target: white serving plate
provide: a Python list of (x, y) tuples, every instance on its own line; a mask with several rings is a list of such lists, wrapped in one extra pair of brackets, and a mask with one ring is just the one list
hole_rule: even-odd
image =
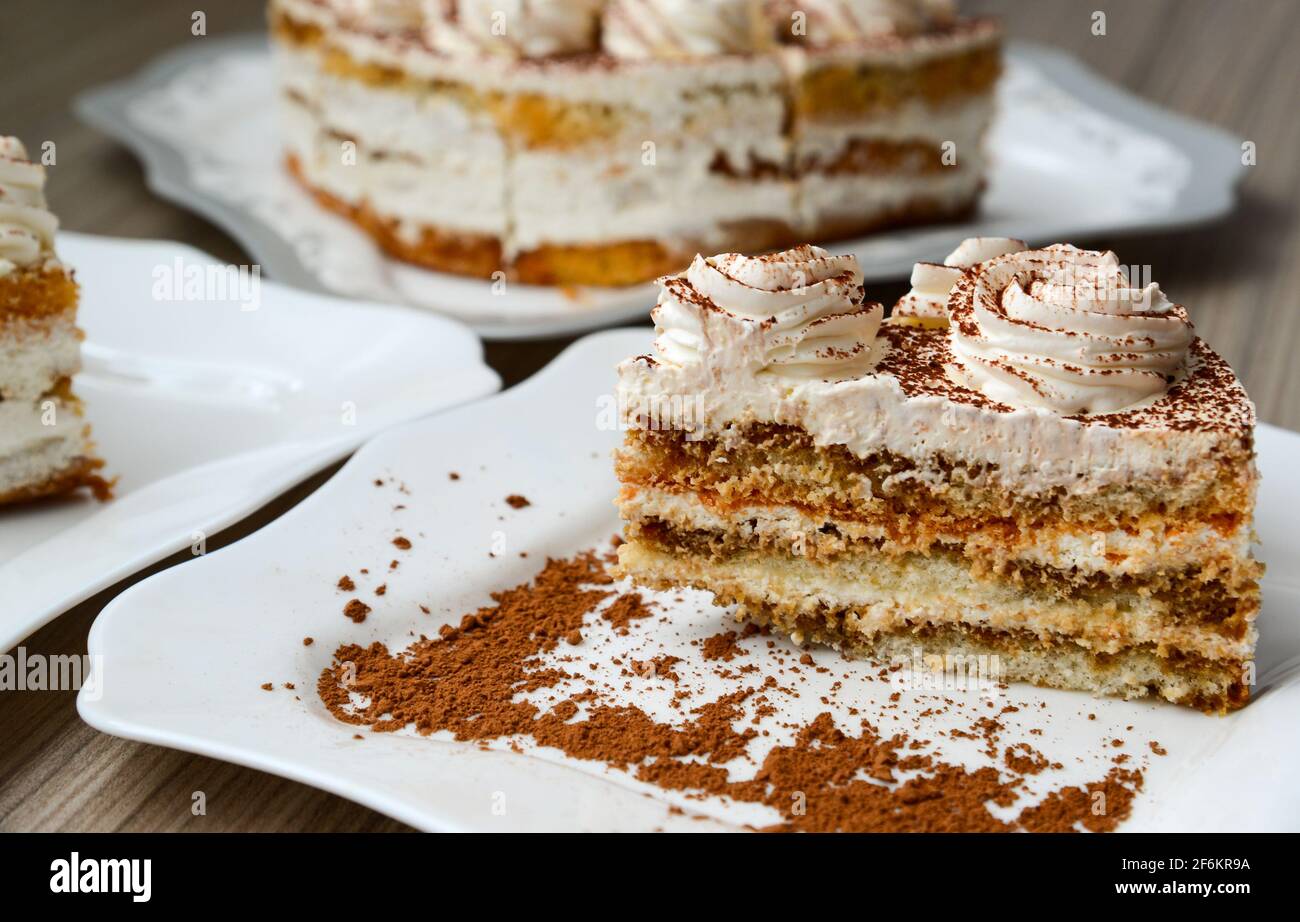
[[(606, 769), (525, 744), (523, 754), (407, 733), (375, 734), (334, 721), (313, 694), (317, 678), (339, 643), (381, 641), (394, 650), (489, 601), (488, 592), (528, 580), (546, 559), (604, 543), (619, 527), (611, 501), (616, 489), (608, 455), (621, 435), (599, 424), (617, 361), (649, 346), (645, 331), (614, 331), (582, 339), (531, 381), (498, 397), (392, 430), (364, 446), (328, 484), (280, 519), (240, 542), (134, 586), (105, 608), (90, 633), (89, 651), (103, 667), (93, 692), (83, 691), (78, 703), (82, 718), (104, 732), (252, 766), (328, 790), (426, 830), (590, 830), (725, 829), (776, 818), (765, 809), (681, 798)], [(1052, 787), (1100, 778), (1112, 736), (1123, 736), (1137, 761), (1148, 761), (1146, 786), (1125, 829), (1300, 829), (1300, 732), (1293, 717), (1300, 705), (1300, 538), (1293, 515), (1300, 489), (1290, 472), (1300, 460), (1300, 435), (1262, 426), (1258, 440), (1264, 479), (1258, 526), (1268, 563), (1256, 699), (1247, 709), (1223, 719), (1164, 704), (1094, 699), (1086, 695), (1014, 685), (997, 698), (1047, 718), (1045, 736), (1024, 738), (1067, 765)], [(664, 643), (683, 657), (683, 675), (700, 664), (689, 642), (730, 626), (722, 609), (665, 603), (672, 626), (638, 621), (626, 644)], [(397, 531), (416, 542), (364, 625), (343, 618), (337, 577), (390, 560)], [(898, 712), (881, 708), (894, 685), (849, 680), (839, 697), (888, 729), (893, 715), (916, 713), (935, 699), (903, 688)], [(823, 709), (815, 676), (781, 717), (805, 722)], [(876, 671), (818, 649), (815, 661), (856, 677)], [(665, 714), (659, 694), (638, 687), (634, 703)], [(534, 504), (516, 512), (502, 500), (520, 492)], [(376, 477), (393, 477), (407, 489), (375, 488)], [(1150, 756), (1148, 740), (1158, 740), (1169, 755)], [(704, 669), (701, 681), (720, 692), (719, 680)], [(1096, 754), (1086, 765), (1074, 764), (1077, 752)], [(487, 551), (502, 539), (507, 547), (494, 558)]]
[(255, 311), (231, 300), (154, 300), (155, 281), (165, 273), (221, 265), (201, 251), (174, 243), (122, 240), (67, 233), (59, 235), (60, 256), (75, 268), (81, 287), (80, 324), (86, 332), (84, 371), (75, 379), (109, 476), (119, 476), (115, 499), (103, 505), (87, 497), (0, 508), (0, 654), (70, 607), (144, 567), (239, 520), (285, 490), (348, 453), (383, 429), (498, 390), (499, 378), (482, 363), (482, 345), (470, 331), (452, 320), (390, 307), (356, 304), (263, 281)]
[[(428, 271), (389, 259), (349, 222), (323, 210), (289, 178), (280, 165), (273, 101), (274, 83), (265, 36), (244, 36), (231, 39), (207, 39), (165, 56), (129, 80), (93, 90), (76, 101), (80, 116), (133, 149), (143, 159), (150, 188), (222, 225), (275, 279), (300, 287), (365, 299), (426, 307), (457, 317), (488, 339), (560, 336), (643, 318), (655, 299), (653, 286), (576, 291), (518, 285), (494, 292), (490, 283)], [(1039, 244), (1084, 240), (1094, 235), (1168, 229), (1208, 221), (1232, 209), (1235, 185), (1244, 173), (1239, 139), (1154, 106), (1104, 80), (1064, 54), (1037, 45), (1013, 44), (1008, 49), (1006, 75), (999, 91), (999, 115), (988, 143), (995, 159), (982, 210), (972, 222), (889, 232), (835, 246), (860, 257), (868, 281), (904, 278), (915, 261), (940, 259), (966, 236), (1008, 235)]]

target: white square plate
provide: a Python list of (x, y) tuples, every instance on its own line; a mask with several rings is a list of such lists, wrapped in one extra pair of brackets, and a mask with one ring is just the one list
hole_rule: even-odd
[[(389, 258), (349, 222), (322, 209), (282, 170), (272, 97), (274, 82), (265, 36), (228, 39), (206, 39), (164, 57), (130, 80), (94, 90), (77, 100), (79, 115), (133, 149), (143, 159), (150, 188), (222, 225), (275, 279), (312, 290), (433, 309), (459, 318), (487, 339), (559, 336), (643, 318), (655, 299), (654, 286), (565, 291), (514, 284), (501, 293), (488, 283), (424, 270)], [(1231, 210), (1236, 182), (1244, 173), (1239, 139), (1159, 108), (1103, 80), (1063, 53), (1015, 43), (1008, 48), (1006, 75), (999, 89), (999, 113), (988, 143), (995, 160), (980, 213), (971, 222), (898, 230), (835, 245), (860, 257), (867, 281), (906, 277), (915, 261), (940, 259), (967, 236), (1014, 236), (1038, 245), (1068, 240), (1083, 244), (1089, 235), (1167, 229), (1210, 220)]]
[(119, 476), (115, 500), (102, 504), (87, 497), (0, 507), (0, 653), (8, 649), (55, 616), (116, 581), (236, 521), (301, 480), (342, 457), (382, 429), (497, 391), (500, 379), (482, 363), (482, 346), (469, 330), (451, 320), (394, 308), (352, 303), (263, 282), (250, 311), (237, 300), (155, 300), (155, 282), (189, 272), (192, 278), (220, 264), (200, 251), (173, 243), (120, 240), (68, 233), (59, 236), (59, 251), (81, 283), (80, 325), (86, 332), (83, 372), (75, 379), (108, 476)]
[[(104, 732), (253, 766), (337, 793), (426, 830), (588, 830), (723, 829), (778, 819), (765, 808), (673, 795), (614, 771), (524, 743), (522, 753), (408, 733), (374, 734), (334, 721), (313, 692), (338, 643), (382, 641), (393, 651), (489, 602), (489, 592), (527, 581), (547, 558), (603, 544), (618, 530), (610, 452), (621, 436), (601, 422), (619, 360), (649, 347), (644, 331), (615, 331), (582, 339), (538, 376), (499, 397), (392, 430), (367, 444), (318, 492), (263, 530), (225, 549), (136, 585), (105, 609), (90, 632), (89, 652), (103, 665), (100, 683), (77, 701), (82, 718)], [(1125, 737), (1136, 761), (1147, 760), (1146, 784), (1124, 829), (1300, 829), (1300, 734), (1294, 716), (1300, 706), (1300, 583), (1300, 536), (1293, 516), (1300, 490), (1290, 472), (1300, 460), (1300, 436), (1264, 426), (1258, 436), (1264, 483), (1258, 526), (1268, 562), (1256, 698), (1244, 711), (1222, 718), (1164, 704), (1108, 700), (1015, 684), (997, 695), (1047, 719), (1045, 736), (1024, 738), (1066, 765), (1051, 787), (1094, 780), (1106, 772), (1113, 736)], [(832, 708), (820, 703), (821, 682), (878, 671), (823, 649), (812, 655), (834, 671), (828, 678), (803, 673), (809, 683), (779, 717), (802, 723), (828, 708), (848, 727), (844, 706), (853, 705), (885, 730), (935, 701), (932, 694), (884, 682), (846, 680)], [(709, 686), (693, 705), (726, 690), (689, 642), (716, 634), (731, 624), (722, 609), (657, 594), (671, 627), (654, 618), (640, 621), (624, 640), (629, 652), (659, 643), (684, 660), (674, 666), (693, 685)], [(342, 615), (338, 576), (389, 561), (398, 531), (414, 542), (367, 621), (355, 626)], [(631, 700), (665, 720), (671, 690), (638, 686)], [(518, 492), (533, 504), (515, 511), (503, 499)], [(597, 661), (609, 678), (611, 648), (605, 646)], [(943, 750), (944, 758), (965, 762), (976, 754)], [(1169, 755), (1155, 758), (1146, 746), (1157, 739)], [(748, 661), (770, 670), (771, 662), (757, 655)], [(588, 641), (563, 653), (582, 657)], [(897, 711), (885, 699), (901, 690)]]

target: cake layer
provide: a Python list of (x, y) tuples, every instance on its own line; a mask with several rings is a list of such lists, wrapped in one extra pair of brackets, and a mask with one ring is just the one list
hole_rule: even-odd
[(1038, 596), (1008, 585), (964, 582), (961, 570), (936, 559), (912, 559), (904, 568), (884, 559), (878, 566), (824, 568), (809, 561), (755, 552), (717, 560), (689, 554), (634, 540), (620, 546), (618, 571), (651, 588), (695, 587), (712, 592), (718, 604), (737, 604), (739, 613), (771, 623), (792, 634), (796, 642), (826, 643), (846, 653), (886, 664), (899, 660), (910, 661), (918, 647), (924, 655), (1000, 657), (1000, 678), (1135, 698), (1154, 692), (1174, 702), (1218, 710), (1243, 704), (1249, 692), (1244, 680), (1253, 648), (1253, 630), (1236, 642), (1203, 628), (1165, 620), (1166, 611), (1137, 596), (1115, 600), (1108, 607)]
[[(1046, 410), (1002, 405), (954, 382), (945, 371), (953, 362), (947, 331), (885, 323), (872, 345), (873, 373), (840, 380), (791, 380), (719, 362), (667, 364), (646, 356), (622, 364), (617, 394), (632, 427), (644, 427), (643, 417), (658, 404), (688, 399), (693, 408), (691, 440), (696, 454), (717, 446), (716, 462), (743, 475), (773, 452), (798, 468), (824, 465), (822, 458), (807, 453), (823, 446), (839, 466), (818, 473), (828, 485), (847, 478), (861, 485), (848, 499), (875, 495), (873, 474), (879, 470), (881, 488), (904, 483), (944, 490), (946, 503), (966, 502), (973, 515), (1006, 516), (1020, 504), (1036, 503), (1074, 521), (1108, 521), (1113, 515), (1135, 518), (1162, 501), (1168, 511), (1195, 509), (1232, 513), (1251, 508), (1257, 476), (1253, 460), (1254, 410), (1228, 365), (1198, 339), (1190, 345), (1187, 367), (1165, 394), (1119, 413), (1067, 417)], [(773, 425), (773, 438), (751, 438), (754, 425)], [(707, 347), (725, 332), (706, 329), (702, 338)]]
[(843, 613), (853, 631), (867, 635), (921, 625), (966, 624), (998, 631), (1030, 631), (1046, 643), (1066, 638), (1096, 653), (1115, 653), (1133, 645), (1151, 644), (1163, 655), (1174, 653), (1194, 654), (1208, 660), (1249, 660), (1257, 636), (1252, 623), (1258, 612), (1258, 588), (1252, 587), (1232, 596), (1212, 584), (1184, 583), (1172, 590), (1155, 592), (1142, 585), (1129, 588), (1077, 588), (1066, 594), (1030, 582), (974, 576), (962, 558), (951, 554), (892, 556), (859, 555), (823, 560), (743, 547), (731, 550), (704, 537), (659, 531), (639, 534), (631, 533), (620, 551), (620, 567), (639, 581), (659, 577), (713, 592), (722, 603), (759, 602), (792, 615), (829, 610)]
[(454, 94), (415, 93), (392, 87), (377, 87), (320, 73), (315, 55), (284, 51), (276, 69), (295, 76), (283, 79), (289, 88), (280, 101), (281, 134), (304, 179), (314, 188), (352, 207), (383, 217), (408, 244), (416, 244), (427, 226), (445, 234), (473, 234), (505, 239), (509, 230), (506, 190), (507, 163), (504, 143), (489, 116), (468, 110)]
[(795, 426), (753, 425), (709, 436), (672, 429), (631, 429), (616, 456), (616, 472), (623, 482), (698, 494), (723, 507), (749, 504), (794, 505), (823, 520), (848, 520), (879, 527), (892, 540), (904, 540), (920, 550), (937, 540), (964, 540), (968, 535), (993, 532), (1009, 543), (1031, 541), (1035, 529), (1067, 527), (1074, 535), (1105, 535), (1119, 529), (1181, 534), (1210, 528), (1231, 539), (1248, 526), (1256, 482), (1250, 455), (1217, 459), (1217, 469), (1198, 478), (1112, 481), (1089, 492), (1039, 488), (1029, 477), (1020, 485), (945, 451), (914, 460), (886, 450), (860, 458), (843, 445), (815, 445), (811, 436)]
[(861, 227), (875, 228), (916, 223), (920, 220), (947, 220), (968, 212), (975, 204), (983, 188), (984, 168), (982, 158), (973, 156), (962, 165), (929, 172), (916, 173), (907, 171), (818, 173), (808, 175), (800, 185), (798, 205), (801, 224), (806, 236), (832, 240), (847, 236)]
[(790, 551), (812, 558), (945, 553), (958, 553), (976, 576), (997, 575), (1035, 583), (1058, 585), (1064, 591), (1097, 583), (1099, 577), (1112, 585), (1141, 585), (1164, 591), (1183, 583), (1215, 583), (1230, 591), (1253, 585), (1260, 577), (1260, 564), (1250, 558), (1251, 529), (1245, 520), (1228, 533), (1210, 525), (1188, 526), (1154, 518), (1141, 529), (1080, 530), (1063, 523), (1040, 523), (1032, 528), (1015, 529), (995, 520), (961, 534), (928, 528), (915, 518), (902, 522), (886, 517), (875, 522), (823, 513), (788, 504), (747, 502), (727, 503), (711, 491), (697, 493), (626, 483), (617, 502), (631, 536), (650, 523), (682, 532), (720, 535), (724, 544)]
[(854, 147), (862, 148), (868, 144), (919, 145), (928, 157), (928, 166), (943, 167), (941, 157), (944, 141), (955, 144), (956, 160), (959, 164), (966, 153), (979, 153), (986, 130), (992, 119), (993, 101), (991, 96), (980, 96), (965, 100), (962, 105), (934, 107), (922, 102), (913, 102), (878, 117), (848, 121), (800, 121), (793, 140), (796, 169), (800, 172), (819, 170), (834, 172), (850, 156)]
[(109, 498), (111, 485), (97, 474), (104, 462), (95, 457), (87, 426), (81, 416), (80, 406), (71, 395), (66, 381), (54, 391), (36, 400), (0, 400), (0, 503), (18, 502), (66, 493), (87, 486), (100, 500)]
[(797, 74), (793, 94), (794, 117), (801, 120), (819, 121), (859, 119), (891, 111), (919, 102), (932, 107), (951, 105), (966, 97), (990, 94), (1002, 69), (997, 30), (987, 23), (969, 23), (958, 32), (921, 39), (905, 53), (893, 57), (870, 53), (864, 55), (862, 48), (851, 46), (810, 52), (799, 50), (789, 64)]
[(60, 313), (33, 317), (0, 314), (0, 400), (30, 401), (48, 392), (61, 380), (70, 377), (79, 370), (82, 334), (75, 324), (75, 306)]
[(4, 333), (10, 325), (29, 323), (43, 319), (54, 320), (75, 315), (78, 293), (77, 285), (71, 273), (51, 257), (28, 266), (16, 266), (0, 273), (0, 333)]

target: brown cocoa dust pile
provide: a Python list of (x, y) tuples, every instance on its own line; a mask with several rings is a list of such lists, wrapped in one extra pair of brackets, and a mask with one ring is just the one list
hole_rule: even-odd
[[(991, 767), (969, 770), (914, 751), (916, 743), (902, 732), (886, 737), (864, 719), (856, 736), (839, 730), (828, 712), (798, 730), (792, 743), (772, 748), (751, 780), (733, 781), (725, 764), (743, 755), (759, 731), (735, 728), (747, 699), (764, 696), (778, 685), (772, 676), (694, 709), (685, 724), (663, 724), (636, 706), (605, 703), (588, 678), (536, 660), (584, 628), (584, 618), (616, 593), (604, 568), (608, 558), (588, 551), (568, 560), (550, 560), (534, 581), (492, 594), (495, 604), (464, 616), (458, 627), (444, 626), (436, 638), (423, 637), (398, 654), (381, 644), (340, 646), (318, 682), (318, 695), (337, 720), (383, 732), (412, 726), (423, 735), (445, 730), (459, 740), (480, 742), (525, 737), (578, 759), (603, 762), (648, 783), (698, 796), (721, 796), (772, 807), (784, 818), (775, 831), (1069, 831), (1078, 827), (1108, 832), (1129, 816), (1142, 773), (1116, 767), (1096, 783), (1057, 790), (1007, 823), (992, 815), (986, 804), (1013, 807), (1023, 787), (1024, 775)], [(515, 696), (587, 678), (587, 690), (545, 709)], [(646, 602), (630, 592), (615, 598), (606, 621), (626, 626), (630, 619), (645, 617)], [(352, 692), (365, 696), (366, 707), (352, 705)], [(918, 773), (900, 781), (898, 771)]]

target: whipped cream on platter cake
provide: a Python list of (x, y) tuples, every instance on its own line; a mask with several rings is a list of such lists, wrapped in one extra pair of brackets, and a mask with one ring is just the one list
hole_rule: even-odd
[[(809, 245), (765, 257), (697, 257), (685, 272), (661, 279), (654, 354), (630, 358), (619, 367), (619, 401), (628, 433), (616, 459), (627, 542), (620, 550), (621, 571), (650, 586), (705, 588), (745, 618), (885, 663), (923, 652), (999, 657), (1008, 678), (1131, 698), (1151, 694), (1213, 712), (1240, 706), (1249, 698), (1261, 569), (1250, 552), (1257, 475), (1253, 450), (1254, 408), (1228, 365), (1195, 335), (1186, 312), (1153, 283), (1135, 286), (1115, 255), (1061, 244), (1033, 250), (1009, 238), (968, 239), (940, 266), (918, 266), (913, 290), (890, 321), (867, 299), (855, 261)], [(688, 405), (695, 411), (684, 424), (649, 409)]]
[(845, 0), (787, 6), (762, 0), (271, 0), (283, 140), (287, 167), (323, 204), (352, 218), (393, 256), (431, 268), (488, 278), (499, 272), (527, 283), (618, 285), (644, 281), (678, 269), (696, 252), (773, 250), (801, 240), (861, 235), (879, 228), (962, 217), (975, 207), (986, 174), (983, 145), (1000, 65), (1000, 33), (994, 22), (958, 18), (949, 5), (928, 0)]

